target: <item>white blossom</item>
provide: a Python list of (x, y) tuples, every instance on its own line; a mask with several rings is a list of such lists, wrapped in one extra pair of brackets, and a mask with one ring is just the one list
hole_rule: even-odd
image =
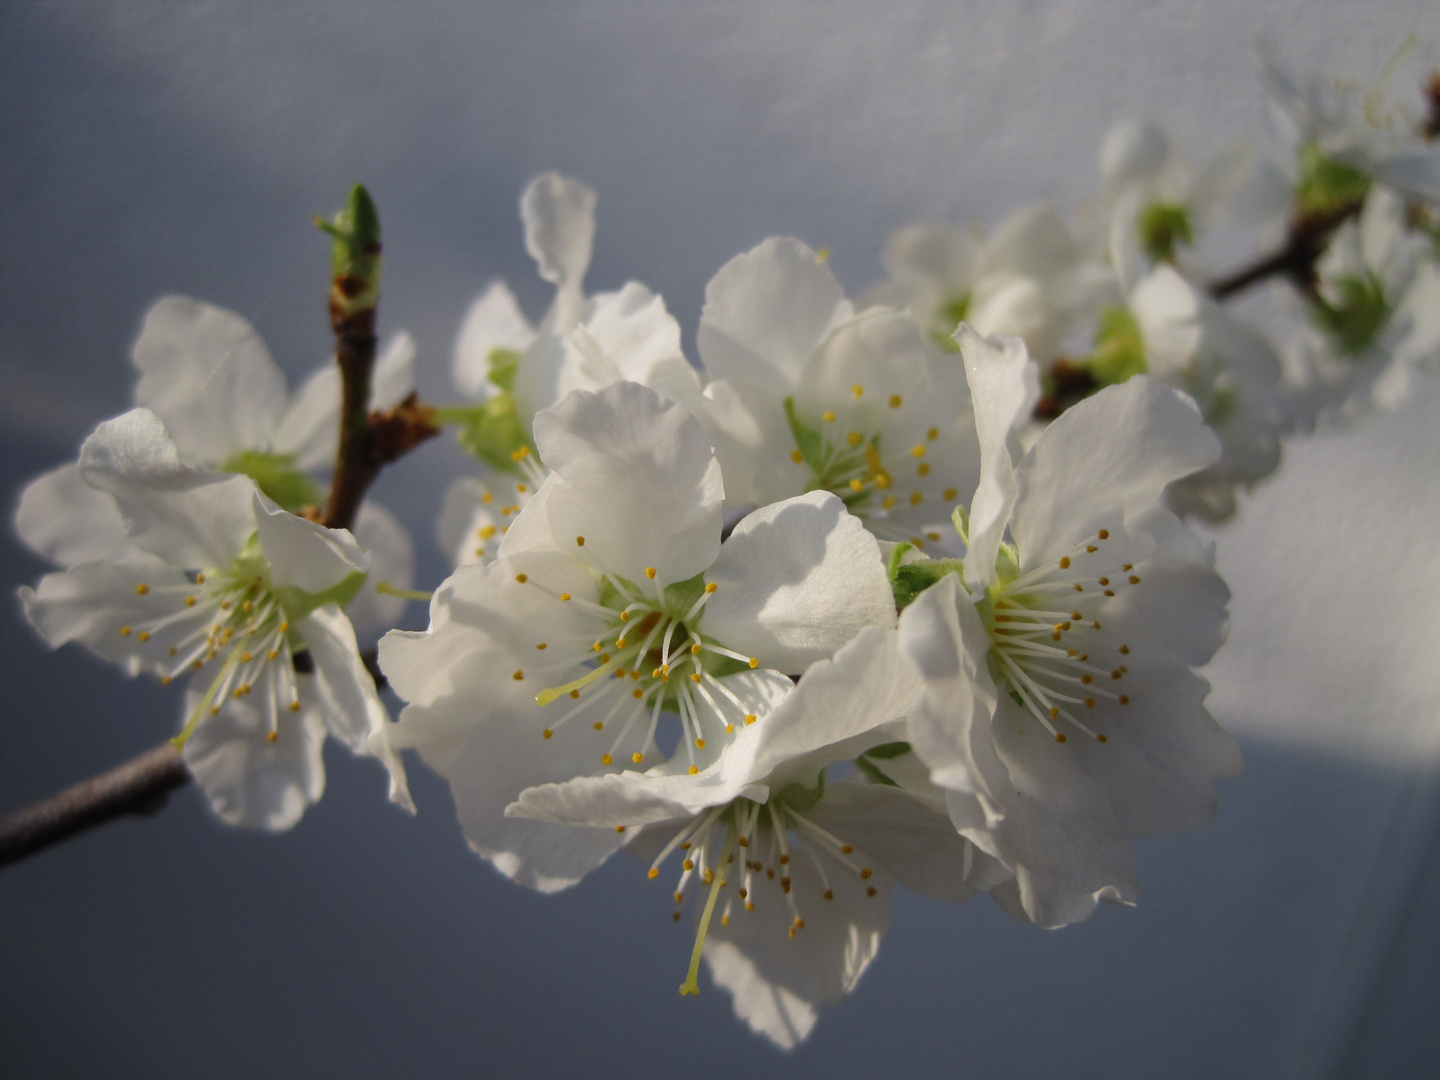
[(1130, 839), (1205, 823), (1214, 812), (1213, 778), (1234, 774), (1241, 764), (1234, 743), (1203, 709), (1207, 683), (1194, 669), (1208, 660), (1223, 638), (1228, 591), (1212, 568), (1212, 553), (1158, 502), (1169, 484), (1216, 461), (1220, 448), (1190, 401), (1142, 374), (1080, 403), (1052, 423), (1018, 465), (1012, 465), (1007, 441), (1035, 395), (1020, 341), (989, 342), (962, 326), (958, 336), (974, 388), (983, 472), (969, 514), (963, 578), (947, 572), (903, 611), (900, 642), (927, 682), (922, 702), (909, 715), (910, 742), (948, 796), (951, 816), (959, 831), (1015, 874), (1024, 912), (1043, 927), (1085, 919), (1100, 898), (1131, 904), (1136, 893)]
[[(403, 771), (381, 736), (386, 717), (341, 606), (362, 586), (370, 559), (347, 531), (327, 529), (281, 510), (248, 477), (197, 470), (181, 463), (176, 446), (155, 413), (140, 408), (101, 425), (83, 446), (77, 468), (57, 484), (29, 490), (20, 526), (31, 542), (43, 542), (42, 532), (25, 524), (28, 519), (69, 524), (85, 543), (49, 545), (48, 553), (68, 567), (19, 592), (28, 618), (53, 648), (75, 640), (134, 675), (144, 671), (168, 682), (188, 675), (187, 719), (176, 743), (220, 816), (230, 823), (270, 829), (289, 828), (324, 789), (321, 745), (328, 732), (358, 753), (375, 753), (391, 772), (391, 800), (410, 807)], [(65, 498), (65, 487), (78, 483), (90, 490), (81, 500)]]

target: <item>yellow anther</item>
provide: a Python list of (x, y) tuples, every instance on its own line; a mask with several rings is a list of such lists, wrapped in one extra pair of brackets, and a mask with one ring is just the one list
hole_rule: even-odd
[(897, 501), (895, 496), (889, 495), (884, 498), (882, 502), (882, 509), (887, 510), (893, 508)]
[(497, 528), (493, 525), (485, 525), (476, 531), (480, 539), (487, 540), (494, 536)]
[(482, 502), (485, 504), (490, 504), (493, 500), (493, 496), (489, 491), (482, 493)]
[(607, 766), (611, 765), (613, 762), (613, 757), (608, 753), (602, 754), (601, 761), (602, 765)]
[(828, 262), (831, 252), (830, 248), (826, 246), (821, 246), (816, 252), (817, 262), (823, 264)]
[(929, 475), (930, 471), (930, 464), (921, 462), (917, 467), (916, 471), (918, 477), (925, 477)]
[(899, 408), (903, 402), (900, 394), (892, 394), (889, 398), (888, 403), (891, 408)]
[(524, 676), (522, 670), (517, 669), (512, 675), (512, 679), (516, 681), (523, 681)]
[(1086, 548), (1087, 553), (1095, 553), (1099, 549), (1094, 545), (1087, 545)]
[(1103, 734), (1097, 734), (1096, 741), (1100, 743), (1105, 743), (1108, 741), (1107, 737)]
[(864, 486), (864, 482), (858, 478), (852, 478), (849, 482), (849, 486), (852, 491), (859, 492), (863, 490)]
[(1083, 586), (1077, 582), (1072, 586), (1074, 591), (1079, 592), (1084, 592)]
[(958, 494), (957, 489), (951, 488), (946, 488), (942, 494), (945, 501), (953, 501)]
[(178, 647), (172, 646), (169, 650), (169, 655), (173, 657), (178, 654)]
[(920, 458), (924, 456), (926, 452), (926, 447), (922, 444), (918, 444), (910, 450), (911, 457)]
[(553, 730), (547, 728), (543, 730), (542, 735), (545, 740), (551, 739), (553, 735)]
[(1088, 673), (1081, 675), (1081, 682), (1086, 685), (1091, 684), (1093, 680), (1093, 676)]
[(579, 700), (578, 699), (580, 696), (580, 692), (578, 689), (570, 690), (570, 698)]
[(527, 485), (523, 483), (517, 483), (516, 488), (517, 493), (522, 494), (526, 493), (528, 489)]
[(843, 854), (848, 855), (853, 853), (854, 849), (853, 847), (847, 844), (848, 845), (842, 845), (841, 850)]
[(832, 890), (827, 888), (822, 895), (825, 900), (834, 900), (834, 895)]
[(592, 724), (592, 728), (597, 731), (603, 730), (604, 726), (604, 720), (600, 721), (597, 721)]
[(746, 900), (745, 906), (747, 911), (751, 911), (755, 910), (755, 906), (753, 902)]
[(932, 426), (927, 432), (927, 439), (933, 441), (939, 438), (939, 430)]
[(203, 584), (206, 580), (206, 576), (203, 572), (201, 573), (197, 573), (195, 580), (196, 584)]
[(756, 714), (747, 714), (744, 718), (744, 723), (747, 725), (753, 724), (758, 718)]
[(831, 411), (827, 411), (822, 414), (822, 421), (827, 422), (834, 422), (836, 419), (836, 414)]
[(790, 861), (790, 855), (783, 853), (779, 857), (779, 862), (781, 866), (788, 865)]
[(196, 597), (192, 595), (185, 598), (185, 604), (187, 607), (191, 607), (195, 606), (196, 602)]
[(1109, 578), (1103, 576), (1098, 579), (1098, 583), (1102, 586), (1108, 586), (1110, 582)]
[(1059, 717), (1059, 711), (1058, 707), (1051, 707), (1049, 711), (1049, 718), (1053, 720)]
[(243, 605), (243, 610), (247, 613), (253, 612), (253, 602), (246, 600)]
[(659, 873), (658, 868), (652, 867), (648, 872), (648, 878), (653, 880), (658, 877)]
[(301, 711), (301, 703), (297, 700), (292, 700), (289, 705), (290, 711), (295, 712)]
[(204, 661), (202, 659), (196, 659), (193, 664), (195, 670), (202, 670)]
[(856, 384), (851, 387), (851, 391), (854, 398), (858, 399), (862, 396), (864, 391), (863, 386), (859, 384)]
[(1118, 701), (1120, 705), (1128, 705), (1130, 701), (1129, 695), (1119, 695)]
[(523, 584), (528, 581), (528, 577), (525, 573), (520, 573), (515, 576), (515, 580), (519, 583)]
[(273, 661), (277, 659), (280, 651), (276, 648), (272, 648), (267, 655), (267, 660)]
[(699, 748), (703, 749), (706, 744), (704, 738), (697, 738), (695, 741), (695, 745)]
[(637, 700), (643, 697), (644, 692), (641, 688), (637, 687), (632, 691), (632, 696)]
[(877, 889), (873, 886), (869, 886), (866, 891), (868, 897), (873, 898), (877, 895)]
[(645, 571), (647, 579), (655, 579), (657, 574), (656, 568), (652, 567), (646, 567)]
[(148, 584), (142, 583), (136, 585), (137, 595), (146, 596), (150, 590)]
[(937, 542), (941, 540), (941, 536), (938, 532), (932, 531), (927, 531), (925, 535), (931, 542)]
[(759, 665), (759, 659), (752, 657), (748, 660), (750, 669), (756, 669)]
[(1066, 556), (1059, 559), (1059, 567), (1062, 569), (1068, 569), (1071, 564), (1070, 557)]
[(617, 649), (623, 649), (626, 644), (626, 638), (622, 636), (616, 639), (616, 645)]
[(690, 674), (691, 681), (697, 684), (701, 683), (702, 679), (702, 675), (698, 672)]
[(248, 652), (243, 652), (241, 656), (242, 663), (247, 663), (251, 662), (252, 658), (252, 654)]
[(286, 622), (282, 622), (278, 628), (278, 633), (285, 633), (288, 629), (288, 621), (284, 621)]
[(1094, 698), (1090, 698), (1084, 699), (1084, 704), (1086, 708), (1094, 708), (1096, 703)]
[(123, 637), (127, 637), (131, 635), (133, 628), (127, 625), (120, 628), (120, 635)]
[(636, 764), (643, 762), (644, 758), (643, 753), (638, 751), (632, 754), (632, 762)]
[(791, 879), (787, 876), (781, 876), (780, 881), (782, 891), (788, 894), (791, 890)]
[[(702, 646), (699, 642), (692, 644), (690, 650), (693, 655), (698, 655), (702, 650)], [(666, 669), (668, 672), (668, 665)]]
[(1133, 564), (1126, 563), (1122, 565), (1122, 571), (1129, 572), (1133, 568)]
[(694, 871), (694, 862), (688, 858), (682, 861), (682, 869), (686, 871)]
[(797, 916), (794, 920), (792, 925), (796, 929), (803, 929), (805, 924), (803, 918)]
[(718, 588), (718, 584), (711, 582), (713, 583), (707, 583), (704, 591), (708, 594), (714, 594)]
[(1109, 538), (1109, 532), (1105, 529), (1100, 529), (1097, 535), (1100, 540), (1105, 540)]
[(1107, 597), (1112, 597), (1116, 594), (1113, 589), (1107, 588), (1103, 590), (1103, 594)]
[(548, 643), (544, 642), (540, 642), (542, 643), (537, 643), (536, 648), (537, 650), (542, 651), (548, 647)]
[(803, 453), (798, 449), (794, 449), (790, 451), (790, 457), (793, 463), (800, 464), (803, 462)]
[(850, 447), (859, 447), (864, 440), (863, 435), (857, 431), (852, 431), (846, 434), (846, 441)]
[(142, 642), (148, 642), (151, 636), (148, 631), (141, 631), (138, 636), (139, 640)]
[(510, 454), (513, 462), (519, 462), (523, 460), (529, 455), (530, 451), (527, 446), (521, 446)]
[(921, 504), (923, 500), (923, 492), (915, 491), (910, 495), (909, 500), (910, 505), (917, 506)]
[(615, 826), (614, 831), (618, 833), (624, 833), (626, 830), (626, 826), (620, 825), (622, 826)]
[(1130, 653), (1130, 649), (1128, 645), (1122, 644), (1119, 648), (1119, 652), (1123, 655), (1127, 655)]
[(734, 729), (733, 723), (727, 725), (725, 730), (727, 734), (733, 733)]
[(1132, 585), (1137, 585), (1142, 581), (1138, 576), (1131, 574), (1128, 578), (1129, 583)]

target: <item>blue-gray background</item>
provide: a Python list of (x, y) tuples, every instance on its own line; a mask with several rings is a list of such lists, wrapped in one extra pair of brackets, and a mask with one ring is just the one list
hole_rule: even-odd
[[(542, 899), (509, 884), (466, 851), (443, 787), (416, 766), (417, 819), (387, 806), (378, 768), (330, 752), (328, 794), (292, 834), (274, 838), (222, 828), (189, 789), (153, 820), (118, 823), (0, 874), (0, 1074), (6, 1077), (627, 1076), (1434, 1076), (1440, 1062), (1437, 816), (1440, 569), (1433, 567), (1439, 393), (1427, 386), (1403, 413), (1289, 448), (1287, 467), (1217, 539), (1235, 594), (1233, 637), (1213, 666), (1215, 713), (1242, 737), (1248, 770), (1223, 786), (1220, 817), (1209, 830), (1141, 845), (1141, 904), (1054, 934), (1011, 924), (983, 899), (959, 910), (902, 897), (880, 959), (794, 1056), (780, 1055), (735, 1023), (723, 992), (676, 996), (691, 939), (637, 865), (621, 858), (569, 893)], [(1434, 48), (1440, 19), (1425, 2), (961, 2), (495, 3), (114, 3), (13, 3), (0, 10), (0, 491), (11, 500), (28, 476), (70, 456), (91, 425), (129, 406), (127, 350), (146, 304), (168, 290), (198, 295), (251, 317), (293, 379), (325, 359), (326, 244), (307, 224), (363, 178), (380, 201), (386, 237), (385, 328), (409, 327), (421, 346), (421, 391), (445, 401), (450, 343), (467, 302), (492, 275), (506, 276), (534, 315), (546, 300), (521, 247), (515, 198), (529, 176), (553, 166), (584, 178), (601, 194), (592, 288), (637, 278), (662, 291), (691, 335), (707, 278), (726, 258), (775, 232), (830, 246), (836, 271), (855, 289), (875, 280), (885, 233), (911, 219), (990, 220), (1032, 197), (1075, 204), (1091, 189), (1097, 142), (1112, 119), (1139, 112), (1165, 122), (1197, 157), (1235, 133), (1259, 137), (1259, 94), (1248, 47), (1264, 32), (1294, 61), (1369, 80), (1410, 30)], [(0, 812), (136, 754), (173, 731), (177, 701), (70, 650), (48, 654), (12, 610), (0, 620)], [(429, 524), (458, 455), (432, 444), (383, 477), (378, 493), (412, 524), (427, 586), (444, 572)], [(8, 538), (0, 542), (4, 586), (34, 580), (40, 564)]]

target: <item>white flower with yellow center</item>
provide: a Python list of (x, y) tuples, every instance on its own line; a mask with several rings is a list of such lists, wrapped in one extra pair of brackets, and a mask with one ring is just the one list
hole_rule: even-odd
[(556, 285), (555, 300), (537, 328), (530, 325), (504, 283), (494, 282), (470, 309), (455, 346), (454, 381), (461, 394), (482, 404), (440, 410), (440, 419), (461, 423), (460, 443), (490, 468), (485, 476), (458, 478), (447, 491), (436, 534), (453, 567), (494, 560), (506, 529), (548, 474), (533, 452), (532, 424), (536, 413), (555, 404), (573, 389), (595, 390), (622, 379), (641, 383), (696, 411), (701, 380), (682, 354), (680, 329), (660, 296), (632, 281), (615, 292), (584, 296), (583, 281), (593, 250), (595, 192), (578, 181), (548, 172), (529, 183), (520, 202), (526, 245), (544, 279)]
[(831, 490), (879, 537), (924, 546), (951, 536), (947, 523), (958, 498), (973, 486), (978, 460), (963, 369), (928, 341), (908, 313), (877, 307), (855, 314), (826, 264), (804, 244), (792, 239), (771, 239), (726, 264), (709, 283), (697, 342), (709, 378), (702, 417), (725, 471), (728, 501), (732, 506), (761, 505), (811, 490)]
[(340, 609), (363, 585), (369, 559), (347, 531), (324, 528), (279, 509), (247, 477), (201, 472), (181, 463), (174, 443), (154, 413), (138, 409), (102, 424), (83, 446), (76, 476), (92, 493), (85, 504), (103, 509), (87, 543), (67, 552), (76, 561), (20, 593), (28, 619), (53, 647), (76, 640), (133, 675), (147, 671), (167, 683), (184, 676), (191, 680), (186, 721), (175, 741), (221, 817), (231, 823), (273, 829), (288, 828), (323, 791), (322, 743), (328, 731), (358, 753), (376, 753), (391, 771), (391, 799), (410, 807), (402, 771), (380, 735), (386, 716), (357, 649), (353, 628)]
[(678, 921), (687, 896), (694, 895), (699, 925), (682, 994), (698, 993), (699, 960), (707, 959), (715, 982), (731, 992), (736, 1013), (756, 1030), (787, 1049), (807, 1037), (822, 1006), (848, 994), (876, 954), (889, 921), (891, 892), (897, 880), (915, 891), (958, 903), (1009, 878), (1004, 869), (957, 834), (946, 815), (943, 793), (914, 794), (882, 776), (879, 784), (847, 779), (826, 783), (826, 767), (896, 743), (898, 723), (914, 705), (922, 688), (916, 673), (899, 654), (894, 629), (872, 625), (833, 657), (810, 666), (795, 689), (763, 722), (746, 729), (704, 771), (694, 775), (679, 758), (650, 770), (582, 777), (525, 790), (506, 813), (583, 829), (599, 826), (645, 827), (641, 842), (657, 849), (648, 876), (657, 880), (667, 863), (678, 863), (673, 917)]
[(1206, 823), (1214, 813), (1213, 779), (1239, 770), (1237, 747), (1202, 706), (1209, 685), (1194, 669), (1208, 660), (1223, 638), (1228, 591), (1213, 570), (1213, 554), (1158, 502), (1168, 484), (1215, 461), (1219, 448), (1191, 402), (1144, 375), (1104, 390), (1069, 410), (1047, 428), (1018, 466), (1012, 464), (1006, 440), (1029, 411), (1034, 392), (1019, 341), (989, 342), (963, 327), (958, 334), (974, 391), (983, 458), (982, 479), (971, 506), (962, 580), (948, 570), (905, 609), (900, 620), (901, 644), (926, 681), (925, 696), (909, 717), (910, 743), (948, 795), (951, 816), (959, 831), (1015, 874), (1024, 911), (1040, 925), (1055, 926), (1086, 918), (1099, 898), (1132, 903), (1135, 886), (1129, 839)]
[(538, 450), (554, 472), (513, 523), (494, 563), (459, 569), (435, 594), (429, 631), (390, 634), (381, 642), (380, 665), (407, 706), (389, 735), (395, 747), (411, 746), (451, 781), (465, 833), (477, 851), (520, 882), (549, 891), (576, 882), (626, 839), (611, 828), (579, 830), (504, 817), (504, 807), (528, 786), (611, 770), (647, 768), (666, 759), (667, 727), (680, 729), (672, 757), (682, 771), (699, 774), (747, 727), (765, 724), (767, 713), (792, 689), (790, 675), (831, 654), (866, 625), (892, 621), (895, 608), (876, 542), (834, 496), (819, 491), (753, 512), (721, 545), (722, 473), (698, 423), (682, 408), (635, 383), (617, 383), (593, 394), (579, 390), (535, 419)]

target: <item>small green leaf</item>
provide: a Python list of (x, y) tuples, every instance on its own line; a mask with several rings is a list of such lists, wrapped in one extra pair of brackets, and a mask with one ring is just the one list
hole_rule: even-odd
[(322, 493), (310, 476), (294, 468), (295, 455), (270, 454), (254, 451), (245, 451), (223, 463), (222, 471), (243, 474), (253, 479), (264, 494), (288, 512), (297, 513), (302, 507), (320, 505)]

